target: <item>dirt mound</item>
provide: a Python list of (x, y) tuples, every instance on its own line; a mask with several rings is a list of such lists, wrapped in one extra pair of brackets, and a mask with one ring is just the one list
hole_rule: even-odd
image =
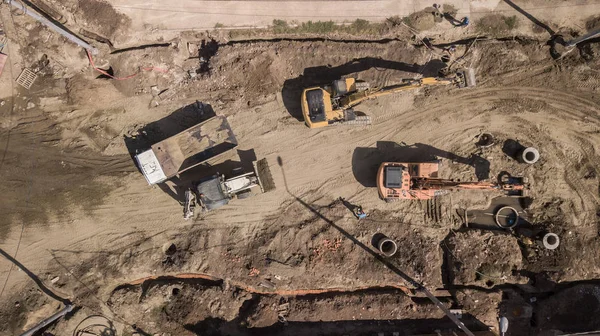
[(520, 248), (515, 238), (504, 234), (484, 233), (472, 231), (461, 233), (457, 233), (449, 237), (448, 242), (443, 244), (448, 248), (448, 252), (451, 283), (467, 285), (476, 284), (480, 286), (485, 286), (492, 287), (498, 284), (509, 282), (515, 283), (517, 279), (513, 278), (513, 271), (520, 269), (522, 265)]
[(413, 28), (419, 31), (427, 30), (433, 28), (436, 23), (434, 14), (435, 10), (433, 7), (429, 7), (421, 11), (413, 13), (403, 19), (404, 23)]
[(125, 34), (131, 23), (131, 19), (125, 15), (117, 11), (109, 2), (102, 0), (78, 0), (78, 13), (83, 20), (93, 27), (92, 30), (99, 35), (109, 39), (113, 38), (118, 34)]

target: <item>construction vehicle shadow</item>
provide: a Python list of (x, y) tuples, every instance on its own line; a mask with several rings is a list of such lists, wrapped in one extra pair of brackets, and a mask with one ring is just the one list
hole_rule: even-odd
[(532, 15), (521, 8), (510, 0), (504, 0), (504, 2), (517, 11), (523, 15), (531, 21), (536, 25), (542, 28), (548, 32), (552, 37), (556, 34), (554, 30), (553, 30), (547, 25), (537, 19)]
[(321, 219), (340, 232), (343, 236), (352, 241), (355, 246), (359, 247), (372, 256), (377, 261), (383, 264), (388, 269), (396, 274), (405, 281), (408, 285), (413, 287), (413, 290), (422, 292), (429, 298), (434, 305), (444, 312), (445, 315), (468, 336), (474, 336), (472, 332), (454, 315), (450, 311), (446, 306), (442, 303), (428, 290), (421, 283), (417, 282), (380, 254), (376, 252), (360, 241), (355, 237), (319, 212), (316, 208), (312, 206), (291, 192), (288, 186), (282, 159), (279, 155), (277, 158), (277, 162), (281, 169), (284, 183), (287, 193), (316, 216)]
[(376, 187), (376, 177), (379, 166), (384, 162), (420, 162), (435, 161), (443, 158), (457, 163), (471, 166), (475, 168), (475, 175), (479, 181), (489, 179), (490, 165), (489, 161), (479, 155), (474, 153), (467, 157), (463, 157), (434, 147), (426, 144), (418, 143), (410, 145), (403, 143), (399, 144), (395, 142), (385, 141), (378, 141), (375, 148), (358, 147), (354, 150), (352, 158), (352, 168), (354, 176), (359, 183), (366, 187)]
[(371, 57), (359, 58), (338, 66), (319, 66), (304, 69), (303, 74), (296, 78), (288, 79), (284, 82), (281, 94), (284, 106), (290, 114), (299, 121), (303, 121), (301, 106), (301, 95), (304, 89), (331, 84), (334, 81), (340, 79), (344, 76), (361, 72), (372, 68), (384, 70), (396, 70), (409, 73), (421, 74), (425, 77), (433, 77), (438, 76), (441, 70), (446, 67), (446, 64), (440, 60), (434, 60), (422, 65), (387, 60)]
[[(199, 335), (207, 336), (228, 335), (253, 336), (255, 335), (268, 336), (325, 335), (329, 336), (348, 335), (435, 335), (446, 336), (457, 335), (451, 321), (445, 318), (441, 319), (385, 319), (379, 320), (367, 319), (361, 320), (321, 321), (309, 322), (291, 321), (277, 322), (267, 327), (248, 327), (245, 320), (239, 317), (229, 321), (219, 318), (211, 317), (193, 324), (185, 324), (184, 328)], [(478, 336), (495, 336), (485, 324), (470, 314), (463, 314), (462, 319), (470, 329), (478, 330), (473, 333)]]
[(211, 105), (196, 101), (196, 102), (185, 106), (175, 111), (169, 115), (157, 121), (152, 122), (146, 125), (137, 131), (138, 134), (134, 136), (124, 136), (124, 141), (130, 155), (135, 163), (135, 156), (138, 152), (149, 149), (154, 144), (177, 134), (210, 118), (216, 115)]
[(519, 160), (518, 156), (526, 147), (521, 144), (517, 141), (513, 139), (507, 139), (503, 144), (502, 149), (503, 153), (513, 159), (518, 160)]
[(219, 174), (223, 174), (227, 176), (234, 176), (236, 171), (252, 171), (253, 167), (252, 163), (257, 160), (254, 149), (248, 150), (237, 150), (239, 161), (233, 160), (226, 160), (217, 164), (212, 165), (207, 163), (202, 164), (162, 183), (156, 184), (160, 189), (182, 205), (185, 200), (185, 191), (195, 186), (200, 181), (206, 178)]

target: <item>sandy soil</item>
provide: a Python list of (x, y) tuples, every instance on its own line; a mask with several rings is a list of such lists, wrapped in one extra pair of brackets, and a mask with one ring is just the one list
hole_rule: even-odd
[[(390, 40), (353, 39), (336, 33), (329, 40), (292, 36), (281, 41), (263, 30), (233, 42), (223, 33), (182, 33), (179, 37), (132, 49), (98, 42), (101, 52), (93, 62), (120, 77), (139, 73), (129, 80), (98, 79), (85, 54), (26, 17), (12, 16), (1, 6), (4, 27), (11, 40), (5, 51), (12, 57), (1, 77), (3, 83), (11, 83), (24, 67), (40, 70), (31, 90), (2, 84), (0, 94), (1, 158), (0, 248), (14, 257), (58, 295), (83, 308), (49, 329), (54, 335), (71, 334), (91, 315), (103, 314), (117, 335), (139, 332), (189, 335), (208, 329), (218, 334), (255, 334), (376, 332), (404, 330), (406, 335), (453, 329), (453, 325), (404, 279), (420, 281), (453, 308), (462, 309), (464, 322), (477, 331), (495, 330), (498, 313), (506, 314), (520, 329), (511, 329), (510, 335), (526, 335), (550, 329), (581, 331), (597, 327), (594, 321), (582, 319), (569, 328), (569, 312), (577, 303), (556, 304), (564, 296), (598, 305), (597, 280), (600, 276), (598, 244), (599, 156), (598, 46), (590, 43), (558, 60), (552, 58), (544, 31), (535, 34), (530, 26), (520, 26), (521, 38), (506, 38), (504, 18), (495, 38), (469, 39), (471, 31), (436, 36), (429, 48), (409, 31), (398, 26), (388, 31)], [(528, 225), (509, 231), (479, 230), (463, 226), (466, 209), (487, 209), (498, 192), (457, 191), (433, 201), (386, 203), (378, 199), (373, 177), (380, 162), (387, 160), (429, 160), (442, 158), (441, 177), (465, 180), (494, 179), (503, 171), (528, 177), (532, 186), (526, 208)], [(309, 130), (299, 119), (300, 90), (350, 75), (381, 86), (420, 76), (434, 76), (445, 64), (439, 60), (446, 43), (463, 38), (450, 62), (451, 68), (474, 67), (479, 86), (467, 89), (444, 87), (421, 89), (366, 102), (358, 107), (375, 121), (370, 127), (337, 127)], [(191, 171), (164, 185), (150, 188), (131, 160), (131, 154), (200, 121), (194, 102), (209, 103), (216, 113), (227, 116), (241, 146), (210, 163), (210, 167)], [(250, 157), (268, 158), (277, 190), (244, 200), (234, 200), (226, 207), (184, 222), (180, 205), (183, 190), (201, 177), (245, 164)], [(0, 321), (4, 332), (15, 335), (59, 308), (57, 302), (41, 292), (23, 271), (3, 259), (0, 263), (0, 281), (7, 280), (0, 296)], [(105, 3), (85, 0), (65, 3), (79, 27), (116, 42), (126, 40), (128, 26), (137, 24)], [(522, 165), (509, 156), (506, 143), (538, 147), (542, 158), (534, 165)], [(382, 263), (371, 242), (377, 232), (396, 240), (400, 252)], [(539, 235), (549, 231), (561, 236), (560, 248), (551, 252), (539, 246)], [(363, 206), (370, 216), (358, 222), (338, 197)], [(495, 135), (496, 145), (486, 149), (476, 147), (477, 137), (485, 131)], [(206, 274), (211, 280), (185, 280), (176, 274)], [(109, 26), (100, 25), (88, 9), (112, 20)]]

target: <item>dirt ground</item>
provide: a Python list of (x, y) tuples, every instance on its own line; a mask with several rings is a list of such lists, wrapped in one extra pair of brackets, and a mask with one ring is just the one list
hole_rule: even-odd
[[(591, 313), (600, 307), (599, 219), (600, 184), (598, 147), (600, 143), (600, 48), (594, 40), (555, 59), (547, 30), (535, 28), (526, 18), (491, 12), (483, 31), (453, 29), (449, 22), (429, 21), (426, 12), (411, 17), (427, 23), (419, 33), (401, 24), (386, 26), (384, 36), (332, 32), (328, 35), (274, 34), (267, 30), (245, 31), (235, 40), (227, 31), (187, 32), (151, 44), (131, 45), (136, 23), (103, 1), (44, 2), (66, 18), (68, 27), (88, 38), (101, 52), (91, 57), (95, 65), (118, 77), (136, 76), (121, 80), (108, 79), (93, 69), (87, 54), (29, 18), (0, 5), (3, 30), (10, 39), (4, 50), (10, 56), (0, 82), (0, 169), (4, 182), (0, 186), (0, 250), (7, 259), (0, 261), (0, 328), (4, 334), (19, 334), (62, 307), (48, 292), (74, 303), (78, 309), (45, 330), (52, 335), (80, 335), (84, 331), (107, 335), (372, 335), (377, 333), (411, 335), (456, 331), (456, 326), (412, 284), (419, 282), (459, 315), (473, 332), (498, 332), (498, 316), (509, 317), (509, 335), (543, 334), (552, 330), (575, 332), (599, 329)], [(512, 230), (466, 224), (465, 213), (504, 204), (497, 191), (455, 191), (430, 201), (383, 202), (374, 187), (377, 167), (384, 161), (429, 161), (441, 158), (441, 177), (464, 181), (495, 180), (503, 171), (530, 179), (529, 197), (517, 201), (524, 222)], [(373, 126), (308, 129), (302, 121), (299, 96), (303, 88), (322, 85), (351, 74), (376, 86), (394, 85), (405, 79), (432, 76), (468, 67), (476, 69), (477, 87), (461, 89), (451, 86), (418, 89), (367, 101), (356, 108), (372, 117)], [(135, 165), (132, 154), (200, 122), (199, 103), (227, 117), (239, 142), (238, 148), (159, 186), (149, 187)], [(183, 219), (183, 192), (194, 182), (215, 172), (227, 173), (261, 157), (268, 160), (277, 190), (233, 202), (217, 211), (198, 214), (188, 222)], [(384, 259), (372, 245), (375, 234), (383, 234), (398, 243), (398, 254)], [(512, 157), (517, 146), (535, 146), (542, 156), (533, 166), (520, 163)], [(23, 67), (36, 70), (38, 77), (29, 91), (14, 82)], [(575, 36), (599, 20), (593, 16), (583, 16), (573, 26), (560, 28)], [(561, 237), (557, 250), (546, 250), (539, 241), (549, 231)], [(358, 221), (340, 198), (363, 207), (370, 216)], [(475, 146), (481, 133), (493, 133), (496, 144), (486, 149)], [(456, 51), (450, 55), (444, 49), (456, 44)]]

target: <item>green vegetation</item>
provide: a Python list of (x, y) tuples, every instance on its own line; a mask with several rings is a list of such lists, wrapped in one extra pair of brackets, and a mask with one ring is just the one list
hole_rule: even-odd
[(508, 17), (504, 17), (504, 20), (506, 25), (509, 30), (513, 30), (513, 29), (517, 28), (518, 24), (517, 17), (515, 15)]
[(518, 28), (519, 24), (518, 18), (515, 16), (506, 16), (498, 14), (494, 14), (483, 17), (476, 24), (476, 28), (483, 33), (488, 35), (495, 36), (499, 35), (506, 34), (515, 29)]
[(272, 28), (275, 33), (277, 34), (286, 33), (289, 29), (290, 28), (288, 24), (285, 20), (281, 20), (275, 19), (274, 21), (273, 19), (273, 24)]
[(391, 17), (380, 23), (376, 23), (361, 19), (357, 19), (352, 22), (340, 23), (336, 23), (332, 21), (310, 21), (299, 23), (295, 21), (289, 22), (278, 19), (273, 20), (272, 25), (266, 29), (255, 29), (235, 30), (229, 31), (229, 37), (234, 38), (244, 36), (254, 35), (262, 33), (271, 33), (276, 35), (289, 34), (317, 34), (322, 35), (336, 33), (360, 36), (371, 35), (380, 35), (388, 33), (394, 27), (399, 26), (402, 22), (402, 18), (396, 16)]
[(214, 27), (215, 28), (223, 28), (224, 26), (224, 24), (220, 23), (217, 22)]

